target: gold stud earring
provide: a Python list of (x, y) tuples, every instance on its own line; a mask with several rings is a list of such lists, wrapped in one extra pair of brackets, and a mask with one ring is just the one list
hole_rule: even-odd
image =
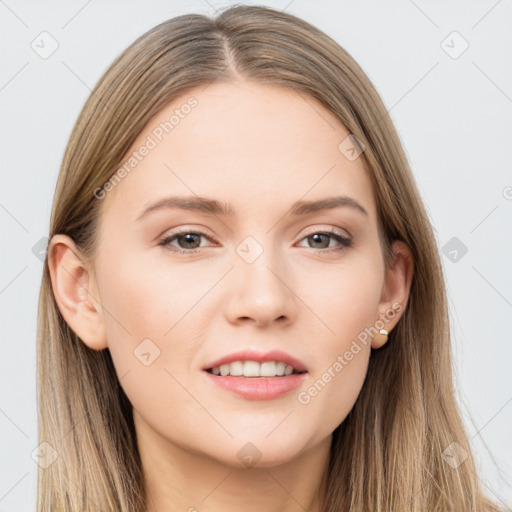
[(378, 333), (373, 337), (373, 341), (372, 346), (374, 348), (379, 348), (383, 346), (388, 340), (389, 331), (385, 329), (380, 329)]

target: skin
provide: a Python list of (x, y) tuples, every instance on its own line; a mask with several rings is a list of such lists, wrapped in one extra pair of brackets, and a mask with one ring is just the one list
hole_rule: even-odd
[[(319, 511), (324, 500), (326, 471), (333, 431), (351, 410), (364, 382), (371, 350), (383, 344), (378, 339), (361, 346), (361, 350), (308, 404), (301, 404), (296, 397), (324, 374), (365, 328), (373, 325), (396, 303), (406, 306), (413, 272), (411, 252), (403, 242), (393, 242), (394, 259), (386, 270), (378, 237), (376, 199), (361, 157), (351, 162), (337, 148), (349, 133), (333, 114), (311, 98), (281, 87), (238, 81), (200, 87), (171, 102), (142, 131), (130, 152), (140, 147), (150, 132), (193, 96), (199, 104), (103, 199), (98, 253), (88, 262), (66, 235), (55, 235), (50, 242), (50, 271), (55, 297), (65, 320), (87, 346), (96, 350), (109, 349), (123, 387), (134, 408), (134, 418), (149, 497), (148, 512), (171, 510)], [(263, 352), (278, 348), (305, 362), (309, 374), (300, 388), (273, 400), (248, 400), (213, 385), (203, 369), (211, 361), (244, 348)], [(213, 198), (230, 204), (236, 213), (232, 218), (198, 212), (165, 208), (135, 220), (147, 205), (170, 194)], [(368, 212), (366, 216), (347, 206), (296, 217), (288, 215), (294, 201), (320, 199), (342, 194), (356, 199)], [(208, 236), (169, 242), (177, 250), (200, 246), (199, 252), (189, 255), (171, 251), (158, 243), (175, 232), (199, 230)], [(264, 251), (253, 263), (247, 263), (235, 250), (247, 236), (252, 236)], [(133, 353), (147, 337), (160, 349), (160, 355), (147, 367)], [(236, 454), (250, 441), (262, 457), (249, 468)], [(341, 244), (331, 237), (312, 239), (311, 234), (334, 230), (353, 242), (341, 252), (332, 252)], [(399, 312), (384, 325), (389, 332), (401, 318)]]

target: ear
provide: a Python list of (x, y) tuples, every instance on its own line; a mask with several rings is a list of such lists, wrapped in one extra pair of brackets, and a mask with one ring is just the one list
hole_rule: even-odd
[(101, 350), (108, 347), (101, 305), (95, 275), (87, 261), (76, 247), (74, 241), (67, 235), (57, 234), (52, 237), (48, 249), (48, 263), (54, 297), (62, 315), (68, 325), (90, 349)]
[[(378, 319), (385, 324), (383, 328), (390, 332), (397, 323), (406, 307), (408, 301), (414, 268), (414, 263), (412, 254), (410, 248), (403, 242), (399, 240), (395, 240), (392, 244), (392, 257), (386, 272), (380, 300), (378, 308)], [(379, 348), (387, 342), (387, 337), (378, 334), (372, 341), (372, 348)]]

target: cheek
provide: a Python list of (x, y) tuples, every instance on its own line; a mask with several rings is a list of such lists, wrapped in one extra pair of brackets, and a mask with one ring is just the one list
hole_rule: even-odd
[(306, 421), (317, 422), (314, 418), (322, 418), (318, 433), (319, 438), (330, 433), (346, 418), (356, 401), (365, 379), (371, 350), (370, 337), (363, 329), (371, 325), (371, 293), (368, 302), (359, 303), (359, 307), (352, 302), (346, 302), (346, 309), (338, 311), (338, 316), (331, 316), (331, 324), (334, 334), (330, 333), (323, 337), (323, 342), (317, 345), (314, 352), (315, 364), (306, 383), (297, 394), (297, 403), (302, 416)]
[(307, 268), (303, 270), (303, 274), (308, 276), (307, 280), (301, 281), (298, 293), (315, 317), (310, 324), (319, 324), (316, 343), (322, 343), (321, 360), (324, 365), (331, 361), (337, 354), (346, 350), (352, 341), (367, 327), (371, 326), (377, 320), (376, 316), (382, 291), (383, 277), (378, 262), (373, 256), (367, 256), (356, 255), (348, 257), (340, 266), (328, 266), (320, 271), (316, 268)]
[(128, 396), (136, 408), (139, 401), (145, 401), (144, 408), (148, 410), (151, 400), (156, 400), (153, 410), (159, 411), (165, 402), (169, 406), (177, 400), (183, 401), (188, 398), (174, 392), (180, 388), (173, 376), (180, 382), (185, 382), (187, 370), (192, 367), (195, 355), (198, 351), (202, 325), (197, 319), (202, 317), (201, 300), (211, 286), (206, 276), (190, 278), (190, 271), (185, 272), (178, 264), (173, 268), (163, 256), (153, 257), (159, 249), (155, 248), (148, 253), (139, 252), (131, 256), (125, 252), (98, 265), (98, 279), (104, 311), (104, 319), (109, 347), (117, 373)]
[(383, 276), (379, 272), (378, 261), (371, 259), (367, 261), (359, 261), (357, 265), (340, 268), (330, 272), (328, 280), (325, 276), (315, 282), (320, 285), (317, 295), (310, 294), (308, 300), (314, 310), (323, 323), (322, 335), (315, 336), (315, 349), (313, 353), (315, 365), (308, 382), (298, 394), (297, 399), (305, 418), (323, 417), (322, 429), (325, 433), (332, 432), (345, 418), (352, 408), (359, 394), (365, 379), (371, 350), (371, 333), (369, 329), (377, 319), (377, 311), (381, 293)]
[[(180, 383), (187, 384), (187, 371), (195, 353), (198, 349), (194, 342), (195, 334), (186, 330), (188, 316), (184, 316), (193, 304), (196, 293), (188, 293), (184, 283), (177, 283), (178, 277), (169, 272), (156, 274), (154, 267), (140, 267), (138, 263), (125, 258), (116, 265), (104, 267), (101, 281), (104, 316), (109, 347), (116, 371), (122, 387), (133, 407), (147, 423), (164, 436), (173, 432), (177, 439), (187, 437), (188, 433), (198, 429), (194, 419), (201, 415), (201, 411)], [(180, 422), (176, 422), (176, 410), (180, 410)]]
[(353, 407), (358, 397), (366, 376), (370, 351), (368, 347), (362, 346), (357, 351), (353, 348), (337, 354), (329, 364), (310, 377), (307, 384), (297, 395), (297, 400), (301, 416), (307, 421), (316, 422), (315, 418), (322, 418), (317, 434), (318, 438), (330, 434), (347, 416)]
[(164, 342), (171, 337), (175, 329), (179, 328), (181, 320), (200, 299), (204, 292), (201, 279), (190, 280), (190, 271), (185, 270), (179, 265), (172, 265), (167, 262), (160, 252), (165, 249), (155, 248), (145, 251), (138, 249), (131, 257), (127, 250), (123, 255), (102, 264), (99, 274), (102, 300), (106, 310), (105, 320), (109, 331), (109, 342), (116, 344), (119, 338), (125, 339), (129, 337), (132, 343), (148, 338)]

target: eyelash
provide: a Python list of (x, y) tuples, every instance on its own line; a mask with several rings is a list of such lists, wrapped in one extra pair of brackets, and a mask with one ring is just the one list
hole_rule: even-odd
[[(199, 252), (200, 248), (187, 250), (173, 247), (173, 246), (168, 245), (173, 241), (181, 236), (189, 234), (202, 236), (208, 239), (213, 240), (205, 233), (200, 231), (188, 230), (184, 231), (181, 231), (166, 237), (161, 240), (158, 245), (162, 246), (168, 251), (191, 255)], [(352, 246), (352, 240), (341, 235), (332, 230), (330, 231), (315, 231), (306, 235), (301, 241), (313, 235), (318, 234), (329, 236), (341, 244), (338, 248), (320, 249), (310, 248), (314, 251), (321, 253), (339, 253), (347, 249)]]

